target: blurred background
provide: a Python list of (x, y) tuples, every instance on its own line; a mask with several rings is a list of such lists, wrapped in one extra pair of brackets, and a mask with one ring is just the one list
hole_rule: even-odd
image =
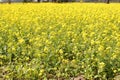
[(108, 2), (106, 1), (113, 2), (120, 2), (120, 0), (0, 0), (1, 3), (7, 2), (11, 3), (12, 2), (97, 2), (95, 3), (100, 2)]

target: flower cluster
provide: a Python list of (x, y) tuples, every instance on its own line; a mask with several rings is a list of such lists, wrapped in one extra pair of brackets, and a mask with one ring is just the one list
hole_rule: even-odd
[(92, 80), (97, 79), (101, 80), (112, 79), (115, 75), (120, 73), (120, 16), (120, 5), (115, 3), (107, 5), (98, 3), (100, 4), (70, 3), (66, 4), (46, 3), (37, 4), (31, 3), (23, 4), (21, 3), (11, 4), (12, 5), (4, 4), (0, 4), (0, 74), (4, 79), (8, 79), (23, 80), (21, 79), (30, 80), (36, 80), (40, 79), (43, 80), (52, 79), (56, 79), (62, 78), (66, 80), (79, 75), (79, 74), (83, 74), (86, 79)]

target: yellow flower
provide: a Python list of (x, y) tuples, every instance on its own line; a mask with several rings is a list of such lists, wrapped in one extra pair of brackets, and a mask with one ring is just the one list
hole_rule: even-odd
[(104, 50), (104, 46), (100, 45), (98, 49), (98, 51), (103, 51)]
[(50, 45), (51, 43), (51, 41), (47, 40), (46, 39), (46, 44)]
[(0, 55), (0, 59), (4, 58), (4, 56), (2, 55)]
[(20, 43), (20, 44), (24, 42), (24, 39), (22, 38), (17, 41)]
[(73, 59), (71, 62), (72, 64), (76, 64), (77, 61)]
[(41, 69), (40, 72), (43, 73), (44, 71), (44, 69)]
[(40, 76), (42, 76), (44, 72), (44, 69), (41, 69), (39, 75)]
[(63, 59), (62, 61), (63, 63), (67, 63), (70, 62), (66, 59)]
[(8, 42), (8, 46), (11, 47), (13, 45), (11, 41), (9, 44)]
[(56, 66), (55, 68), (52, 69), (57, 70)]
[(62, 48), (61, 50), (60, 48), (59, 53), (62, 54), (63, 52)]
[(98, 67), (101, 69), (105, 66), (105, 63), (104, 62), (100, 62)]
[(115, 53), (113, 53), (111, 59), (115, 59), (117, 56)]
[(48, 50), (48, 48), (46, 46), (44, 49), (44, 52), (47, 52)]
[(118, 72), (116, 71), (118, 70), (113, 70), (114, 73)]
[(12, 47), (12, 51), (15, 51), (16, 50), (15, 47)]
[(91, 45), (94, 45), (95, 43), (95, 41), (93, 40), (91, 40)]
[(91, 32), (90, 37), (94, 36), (95, 34), (95, 32)]
[(29, 57), (26, 57), (27, 62), (29, 59)]
[(0, 65), (4, 64), (2, 63), (4, 62), (0, 61)]

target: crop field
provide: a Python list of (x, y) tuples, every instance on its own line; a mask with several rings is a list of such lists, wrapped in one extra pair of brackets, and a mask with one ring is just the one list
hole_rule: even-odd
[(55, 80), (69, 80), (75, 77), (82, 76), (86, 79), (91, 80), (112, 80), (116, 76), (120, 75), (120, 4), (114, 3), (109, 4), (101, 3), (43, 3), (25, 3), (27, 4), (19, 3), (14, 3), (12, 4), (0, 4), (0, 79), (3, 80), (50, 80), (48, 79)]

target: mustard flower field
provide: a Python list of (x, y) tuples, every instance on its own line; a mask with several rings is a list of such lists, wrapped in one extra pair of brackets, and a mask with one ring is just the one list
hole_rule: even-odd
[(116, 76), (120, 74), (120, 4), (114, 3), (109, 4), (99, 3), (58, 3), (25, 3), (27, 4), (21, 3), (15, 3), (11, 4), (0, 4), (0, 79), (3, 80), (69, 80), (72, 78), (82, 75), (85, 79), (92, 80), (112, 80)]

